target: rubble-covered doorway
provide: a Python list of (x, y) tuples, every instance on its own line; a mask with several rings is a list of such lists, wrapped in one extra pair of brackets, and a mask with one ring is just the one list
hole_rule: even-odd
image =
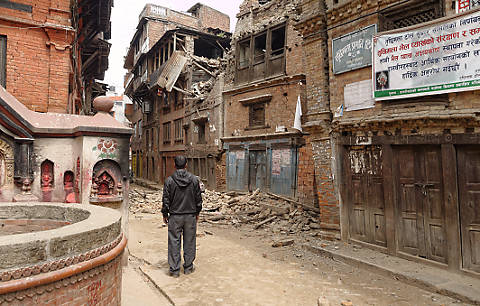
[(266, 182), (266, 150), (250, 150), (249, 153), (249, 191), (253, 191), (257, 189), (265, 190)]
[(398, 251), (408, 254), (444, 263), (447, 262), (445, 215), (442, 157), (440, 146), (422, 146), (401, 146), (394, 148), (396, 187), (396, 232)]
[(385, 210), (382, 163), (382, 151), (380, 146), (355, 146), (348, 149), (348, 169), (347, 186), (350, 186), (348, 192), (348, 208), (350, 237), (353, 239), (385, 247), (387, 243), (386, 238)]
[(460, 147), (457, 152), (458, 164), (458, 174), (460, 214), (462, 245), (463, 268), (475, 272), (480, 272), (480, 146), (467, 146), (465, 147)]

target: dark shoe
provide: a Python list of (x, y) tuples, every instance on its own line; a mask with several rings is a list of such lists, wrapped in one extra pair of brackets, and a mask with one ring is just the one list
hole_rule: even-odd
[(179, 272), (173, 272), (169, 271), (168, 275), (174, 278), (178, 278), (179, 276)]
[(192, 268), (189, 269), (184, 271), (184, 274), (187, 275), (193, 273), (195, 271), (195, 267), (193, 265)]

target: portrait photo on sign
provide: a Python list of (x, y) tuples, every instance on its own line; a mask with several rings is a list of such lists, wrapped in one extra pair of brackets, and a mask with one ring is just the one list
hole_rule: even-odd
[(377, 72), (375, 77), (376, 83), (376, 90), (388, 89), (389, 87), (389, 78), (388, 76), (389, 72), (387, 71), (379, 71), (381, 72)]

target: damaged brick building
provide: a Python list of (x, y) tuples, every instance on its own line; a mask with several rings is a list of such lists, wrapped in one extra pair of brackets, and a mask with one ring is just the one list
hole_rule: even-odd
[[(331, 0), (324, 2), (304, 0), (299, 8), (303, 16), (297, 27), (303, 34), (307, 67), (307, 110), (303, 126), (311, 132), (313, 153), (316, 169), (322, 164), (331, 166), (323, 180), (330, 185), (330, 178), (335, 178), (333, 203), (336, 195), (340, 206), (333, 206), (340, 218), (342, 238), (364, 244), (394, 255), (433, 264), (454, 271), (463, 271), (476, 276), (480, 270), (480, 210), (478, 194), (480, 151), (478, 110), (479, 106), (476, 56), (480, 54), (478, 50), (478, 11), (456, 12), (450, 1), (397, 1)], [(323, 145), (315, 147), (315, 141), (323, 141)]]
[(222, 181), (219, 174), (222, 150), (220, 140), (223, 130), (223, 105), (222, 101), (223, 77), (220, 73), (221, 59), (230, 45), (229, 16), (202, 4), (198, 3), (185, 13), (178, 12), (161, 6), (147, 4), (140, 16), (140, 21), (125, 61), (125, 66), (129, 71), (126, 77), (125, 93), (133, 100), (135, 110), (128, 115), (130, 120), (134, 123), (135, 132), (132, 143), (132, 161), (134, 176), (160, 182), (173, 173), (174, 169), (173, 159), (175, 155), (185, 154), (189, 160), (189, 169), (201, 178), (208, 187), (213, 188), (221, 187)]
[(241, 6), (235, 31), (232, 40), (232, 56), (229, 62), (226, 78), (226, 87), (224, 92), (225, 114), (225, 136), (223, 140), (226, 153), (226, 171), (227, 189), (232, 190), (252, 190), (259, 189), (298, 198), (312, 206), (317, 206), (311, 183), (313, 169), (308, 162), (308, 153), (304, 146), (305, 140), (302, 133), (293, 128), (298, 99), (304, 101), (305, 83), (302, 38), (294, 28), (295, 20), (298, 16), (296, 9), (298, 1), (244, 1)]
[(32, 1), (19, 0), (17, 1), (1, 1), (0, 28), (0, 85), (4, 87), (30, 109), (39, 112), (52, 112), (78, 114), (91, 114), (93, 97), (104, 93), (104, 88), (94, 80), (104, 78), (104, 73), (108, 66), (108, 56), (110, 49), (110, 17), (113, 0), (96, 1), (92, 0), (70, 1), (65, 0), (50, 2), (41, 1), (32, 4)]

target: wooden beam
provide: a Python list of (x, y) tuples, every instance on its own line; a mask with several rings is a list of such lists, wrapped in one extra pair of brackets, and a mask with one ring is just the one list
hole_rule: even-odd
[(194, 60), (193, 59), (193, 64), (197, 66), (199, 68), (206, 72), (212, 76), (215, 76), (215, 74), (214, 74), (210, 71), (199, 64)]
[(82, 65), (82, 74), (84, 74), (84, 73), (87, 69), (94, 61), (99, 55), (99, 50), (97, 49)]
[(220, 47), (223, 51), (225, 54), (227, 52), (224, 47), (220, 44), (218, 40), (216, 40), (216, 42)]
[(186, 90), (179, 88), (175, 86), (171, 87), (174, 89), (175, 89), (175, 90), (185, 94), (195, 96), (195, 94)]

